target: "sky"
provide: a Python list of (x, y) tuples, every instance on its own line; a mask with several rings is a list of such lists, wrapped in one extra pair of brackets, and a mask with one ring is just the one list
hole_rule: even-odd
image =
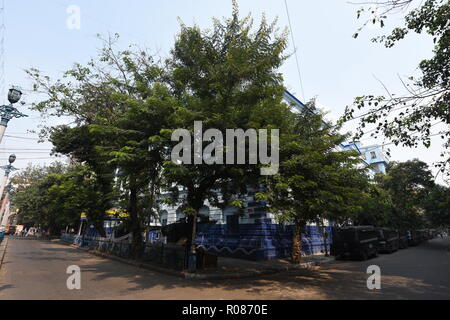
[[(28, 104), (19, 108), (30, 117), (25, 119), (12, 119), (0, 147), (0, 164), (5, 163), (10, 152), (17, 155), (16, 168), (25, 168), (28, 163), (47, 164), (57, 159), (49, 155), (51, 143), (38, 143), (37, 136), (29, 131), (38, 129), (44, 120), (37, 112), (30, 111), (26, 106), (42, 98), (31, 93), (32, 83), (24, 71), (32, 67), (39, 69), (55, 79), (76, 62), (84, 63), (96, 56), (101, 44), (96, 35), (120, 34), (119, 47), (126, 48), (130, 43), (146, 47), (162, 56), (167, 56), (179, 29), (179, 19), (188, 25), (198, 24), (202, 28), (212, 27), (211, 18), (229, 17), (232, 9), (231, 0), (69, 0), (3, 0), (5, 4), (4, 14), (4, 53), (1, 57), (5, 64), (5, 73), (2, 86), (18, 85), (24, 89), (23, 101)], [(335, 120), (342, 115), (347, 105), (351, 105), (356, 96), (370, 93), (385, 94), (381, 81), (393, 92), (402, 92), (403, 88), (399, 76), (405, 77), (416, 74), (419, 61), (432, 55), (432, 41), (426, 36), (411, 35), (390, 50), (369, 41), (372, 37), (386, 30), (371, 26), (365, 29), (356, 40), (352, 36), (363, 22), (356, 19), (356, 12), (361, 6), (342, 0), (320, 0), (310, 1), (287, 0), (300, 68), (299, 76), (294, 55), (289, 58), (281, 69), (285, 80), (285, 86), (303, 102), (315, 98), (319, 106), (330, 112), (328, 118)], [(251, 13), (257, 24), (264, 12), (269, 21), (277, 18), (280, 30), (290, 26), (284, 0), (239, 0), (241, 16)], [(432, 147), (415, 149), (391, 147), (391, 160), (402, 161), (418, 158), (431, 165), (439, 159), (442, 141), (437, 137), (432, 140)], [(68, 28), (68, 22), (72, 16), (71, 8), (78, 8), (80, 12), (80, 28)], [(396, 15), (386, 21), (387, 29), (402, 23), (402, 15)], [(384, 140), (362, 139), (363, 145), (383, 144)], [(47, 119), (46, 124), (64, 124), (68, 119)], [(6, 103), (6, 90), (0, 93), (0, 103)], [(344, 130), (353, 130), (358, 121), (352, 121)], [(294, 53), (294, 47), (290, 37), (290, 46), (286, 53)], [(301, 90), (300, 77), (304, 85)]]

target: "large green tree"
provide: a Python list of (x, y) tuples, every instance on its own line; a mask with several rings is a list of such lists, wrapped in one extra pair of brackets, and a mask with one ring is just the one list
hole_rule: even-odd
[[(388, 34), (374, 38), (373, 42), (383, 43), (387, 48), (391, 48), (411, 33), (425, 34), (433, 40), (434, 45), (433, 56), (417, 63), (421, 73), (419, 77), (401, 80), (404, 85), (406, 93), (390, 92), (388, 87), (386, 96), (376, 96), (370, 93), (356, 98), (353, 106), (347, 109), (343, 119), (348, 120), (360, 118), (360, 125), (355, 138), (359, 138), (369, 133), (373, 136), (386, 136), (393, 144), (416, 148), (420, 143), (427, 147), (431, 146), (431, 137), (440, 136), (443, 142), (442, 160), (436, 164), (443, 173), (450, 174), (450, 158), (448, 149), (450, 148), (450, 56), (450, 3), (446, 0), (428, 0), (424, 1), (406, 0), (391, 0), (389, 1), (371, 1), (363, 3), (364, 7), (358, 11), (358, 18), (369, 14), (364, 26), (370, 23), (379, 24), (384, 28), (386, 19), (395, 14), (402, 14), (406, 11), (405, 22), (403, 26), (396, 27)], [(359, 110), (365, 111), (361, 116), (357, 111)], [(355, 34), (355, 39), (362, 29)]]
[[(159, 144), (161, 130), (172, 126), (169, 124), (177, 102), (169, 96), (168, 86), (164, 85), (163, 67), (154, 61), (151, 55), (143, 49), (118, 51), (115, 47), (117, 37), (104, 41), (104, 46), (97, 59), (93, 59), (85, 65), (77, 64), (64, 74), (63, 79), (53, 81), (34, 68), (28, 72), (35, 81), (35, 89), (45, 91), (49, 98), (33, 106), (36, 110), (55, 116), (67, 116), (74, 119), (73, 124), (48, 128), (44, 133), (48, 134), (55, 147), (54, 152), (67, 155), (76, 161), (87, 165), (94, 172), (101, 195), (97, 207), (88, 212), (88, 218), (95, 223), (97, 228), (102, 231), (104, 212), (119, 203), (128, 211), (128, 226), (133, 235), (133, 255), (138, 256), (142, 248), (142, 234), (144, 226), (154, 212), (156, 193), (159, 187), (160, 171), (167, 150)], [(149, 191), (151, 196), (146, 202), (140, 201)], [(157, 147), (149, 153), (149, 145), (151, 141)]]
[(279, 221), (293, 225), (294, 230), (293, 235), (292, 258), (293, 263), (300, 263), (301, 235), (305, 230), (307, 222), (314, 222), (329, 219), (337, 223), (343, 222), (352, 217), (355, 212), (362, 210), (359, 202), (363, 196), (363, 190), (367, 189), (368, 179), (365, 168), (356, 152), (339, 150), (340, 145), (347, 137), (338, 132), (338, 127), (332, 127), (323, 122), (323, 115), (315, 107), (314, 103), (310, 103), (298, 114), (293, 116), (292, 127), (288, 134), (283, 135), (281, 141), (280, 160), (280, 173), (267, 179), (268, 193), (260, 195), (268, 200), (272, 211), (280, 213)]
[[(236, 143), (225, 138), (227, 129), (257, 130), (262, 129), (283, 129), (286, 125), (286, 115), (290, 112), (288, 106), (282, 102), (284, 89), (281, 75), (278, 70), (286, 57), (283, 55), (287, 42), (285, 33), (277, 34), (275, 23), (269, 24), (264, 18), (255, 29), (251, 17), (240, 18), (236, 1), (231, 19), (215, 20), (211, 30), (201, 30), (198, 26), (189, 27), (182, 24), (169, 60), (168, 78), (172, 92), (179, 102), (175, 115), (175, 128), (187, 129), (193, 137), (194, 121), (203, 121), (202, 133), (210, 129), (220, 130), (225, 144)], [(192, 227), (192, 235), (189, 240), (194, 251), (193, 243), (199, 211), (207, 199), (213, 205), (223, 207), (228, 205), (241, 206), (238, 195), (245, 194), (247, 187), (258, 185), (261, 165), (248, 162), (250, 143), (246, 143), (244, 149), (248, 160), (243, 164), (221, 163), (217, 161), (211, 164), (195, 163), (194, 155), (189, 155), (192, 164), (177, 165), (171, 162), (166, 162), (164, 174), (169, 185), (175, 185), (186, 190), (187, 196), (182, 208)], [(200, 142), (203, 148), (212, 143), (213, 139)], [(195, 150), (196, 138), (191, 141), (192, 150)], [(225, 154), (231, 154), (231, 150), (224, 148)], [(233, 159), (237, 162), (237, 154)]]

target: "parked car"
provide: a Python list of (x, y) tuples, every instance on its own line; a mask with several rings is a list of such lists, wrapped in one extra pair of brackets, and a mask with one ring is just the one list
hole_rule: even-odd
[(5, 231), (5, 235), (14, 235), (16, 230), (16, 226), (11, 225), (7, 225)]
[(364, 260), (366, 260), (371, 257), (376, 257), (378, 254), (378, 234), (374, 227), (370, 226), (352, 226), (350, 227), (336, 228), (333, 233), (333, 242), (331, 246), (331, 254), (337, 258), (335, 259), (352, 258), (358, 258)]
[(398, 230), (399, 236), (399, 247), (400, 249), (404, 249), (408, 247), (409, 246), (408, 239), (408, 231), (406, 230)]
[(399, 235), (397, 231), (389, 228), (377, 228), (378, 233), (379, 251), (379, 252), (386, 253), (392, 253), (398, 250), (400, 246), (399, 241)]

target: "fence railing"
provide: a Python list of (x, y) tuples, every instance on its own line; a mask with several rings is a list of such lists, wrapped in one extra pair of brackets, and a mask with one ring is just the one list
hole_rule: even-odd
[[(132, 244), (128, 236), (118, 239), (72, 235), (62, 235), (61, 238), (62, 241), (105, 254), (112, 255), (127, 259), (135, 258), (132, 251)], [(146, 262), (150, 262), (169, 267), (178, 270), (183, 270), (185, 267), (185, 253), (186, 251), (184, 246), (170, 245), (162, 243), (155, 243), (143, 242), (142, 249), (137, 258), (141, 261)]]

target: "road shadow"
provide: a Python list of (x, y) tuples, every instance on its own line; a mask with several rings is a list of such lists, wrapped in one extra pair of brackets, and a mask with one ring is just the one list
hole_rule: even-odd
[(9, 285), (1, 285), (0, 287), (0, 291), (3, 291), (9, 289), (16, 288), (12, 285), (8, 284)]

